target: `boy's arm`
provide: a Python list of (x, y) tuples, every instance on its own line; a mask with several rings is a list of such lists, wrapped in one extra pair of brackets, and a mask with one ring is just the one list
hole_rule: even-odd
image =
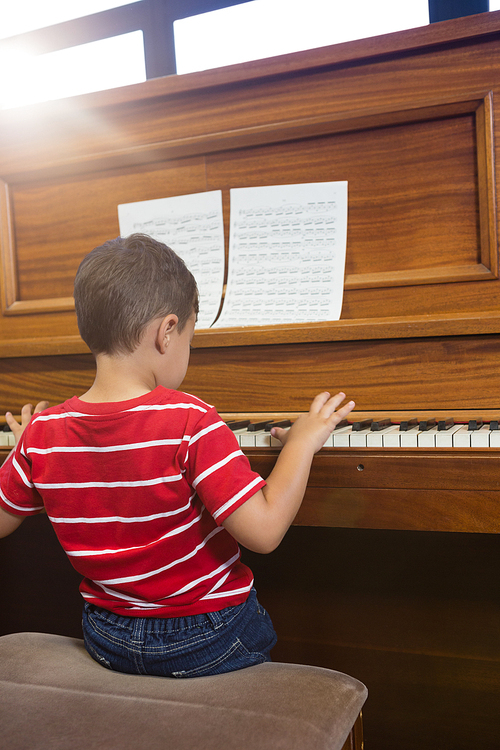
[(0, 538), (7, 536), (17, 529), (26, 517), (17, 515), (9, 513), (0, 507)]
[[(6, 420), (14, 435), (16, 445), (17, 445), (32, 416), (32, 404), (27, 404), (22, 407), (21, 414), (21, 424), (18, 423), (10, 412), (6, 412)], [(12, 514), (0, 507), (0, 538), (7, 536), (17, 529), (24, 520), (26, 516)], [(35, 408), (33, 414), (37, 414), (47, 408), (49, 405), (48, 401), (40, 401)], [(8, 454), (10, 456), (13, 451)]]
[(248, 500), (236, 510), (224, 521), (223, 525), (236, 540), (252, 551), (266, 553), (273, 551), (278, 545), (296, 516), (304, 495), (314, 454), (322, 447), (337, 424), (348, 415), (355, 405), (352, 401), (339, 408), (345, 397), (345, 393), (339, 393), (332, 397), (327, 393), (322, 393), (315, 398), (308, 413), (300, 417), (288, 432), (279, 428), (272, 431), (284, 444), (273, 470), (267, 479), (267, 485)]

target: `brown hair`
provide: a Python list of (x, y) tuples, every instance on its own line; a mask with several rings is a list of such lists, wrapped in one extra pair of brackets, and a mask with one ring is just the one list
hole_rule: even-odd
[(83, 259), (76, 274), (74, 290), (75, 306), (80, 334), (94, 354), (102, 353), (111, 354), (133, 352), (139, 343), (145, 326), (153, 320), (171, 314), (177, 315), (179, 333), (193, 313), (198, 314), (198, 292), (195, 279), (181, 258), (166, 245), (144, 234), (133, 234), (128, 237), (111, 240), (94, 249)]

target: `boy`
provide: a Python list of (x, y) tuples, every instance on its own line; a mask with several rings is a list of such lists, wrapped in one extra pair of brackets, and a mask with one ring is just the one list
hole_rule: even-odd
[(341, 407), (346, 395), (321, 393), (288, 432), (275, 427), (273, 433), (285, 444), (267, 482), (253, 471), (229, 429), (214, 409), (194, 396), (177, 391), (186, 374), (198, 307), (197, 285), (181, 259), (168, 247), (142, 234), (106, 242), (83, 259), (75, 279), (75, 302), (79, 331), (96, 358), (96, 379), (87, 393), (35, 415), (25, 430), (16, 424), (15, 431), (22, 434), (16, 449), (0, 470), (0, 537), (12, 532), (26, 516), (46, 511), (73, 566), (84, 577), (80, 589), (84, 599), (83, 629), (86, 647), (92, 657), (108, 668), (125, 672), (184, 677), (221, 673), (267, 661), (276, 638), (269, 616), (255, 598), (252, 573), (241, 561), (238, 543), (263, 554), (275, 549), (295, 517), (303, 497), (313, 456), (334, 428), (355, 407), (352, 401)]

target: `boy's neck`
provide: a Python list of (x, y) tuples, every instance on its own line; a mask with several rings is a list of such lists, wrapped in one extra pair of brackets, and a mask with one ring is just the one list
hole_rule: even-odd
[(157, 385), (154, 375), (150, 372), (145, 371), (143, 365), (134, 354), (128, 355), (112, 355), (100, 354), (96, 356), (96, 376), (92, 387), (80, 397), (80, 400), (95, 403), (103, 403), (127, 401), (150, 393)]

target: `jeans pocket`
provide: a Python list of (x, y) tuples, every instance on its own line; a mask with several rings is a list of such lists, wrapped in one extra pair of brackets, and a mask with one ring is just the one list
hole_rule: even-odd
[(264, 654), (249, 651), (239, 639), (236, 639), (226, 651), (213, 659), (190, 669), (176, 671), (172, 673), (172, 677), (183, 678), (189, 678), (227, 673), (258, 664), (268, 660)]

